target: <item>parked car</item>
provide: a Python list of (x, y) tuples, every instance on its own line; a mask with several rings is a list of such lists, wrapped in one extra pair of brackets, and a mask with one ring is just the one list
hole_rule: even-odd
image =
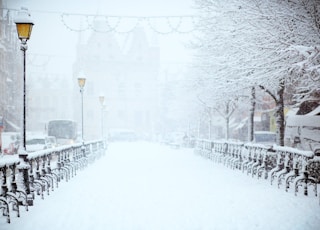
[(312, 151), (317, 151), (320, 147), (320, 105), (309, 112), (304, 114), (300, 111), (293, 110), (289, 112), (286, 116), (285, 142), (285, 145), (303, 150)]
[(3, 132), (1, 135), (1, 145), (0, 147), (2, 154), (8, 155), (12, 155), (17, 153), (19, 146), (19, 134), (15, 132)]
[(32, 152), (46, 149), (51, 148), (52, 148), (52, 145), (48, 137), (44, 136), (30, 136), (32, 137), (27, 137), (26, 144), (26, 148), (27, 152)]
[(254, 136), (254, 141), (255, 143), (259, 143), (263, 144), (270, 145), (276, 144), (276, 134), (275, 132), (265, 131), (255, 131)]

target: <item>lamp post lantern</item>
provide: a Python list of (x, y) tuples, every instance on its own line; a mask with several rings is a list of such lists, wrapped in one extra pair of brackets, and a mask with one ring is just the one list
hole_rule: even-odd
[(100, 94), (99, 99), (101, 106), (101, 136), (103, 140), (104, 138), (103, 124), (103, 120), (104, 106), (104, 102), (105, 98), (102, 94), (101, 96)]
[(19, 39), (21, 40), (21, 46), (20, 48), (23, 52), (23, 126), (22, 131), (23, 129), (22, 138), (22, 151), (26, 152), (26, 58), (27, 42), (30, 38), (33, 25), (34, 25), (32, 21), (29, 13), (27, 9), (25, 8), (21, 8), (21, 9), (18, 13), (17, 17), (14, 22), (15, 22)]
[(84, 144), (84, 125), (83, 110), (83, 93), (86, 80), (86, 78), (78, 78), (78, 83), (80, 88), (81, 98), (81, 109), (82, 125), (82, 129), (81, 134), (82, 136), (81, 135), (82, 139), (82, 144)]

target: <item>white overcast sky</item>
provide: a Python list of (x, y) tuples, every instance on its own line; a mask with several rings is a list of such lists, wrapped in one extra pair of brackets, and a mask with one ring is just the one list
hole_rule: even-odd
[[(53, 55), (50, 61), (51, 65), (55, 63), (54, 59), (65, 59), (65, 64), (70, 62), (69, 67), (75, 54), (75, 46), (79, 33), (68, 30), (63, 24), (59, 12), (64, 13), (91, 14), (123, 16), (171, 16), (194, 15), (195, 11), (193, 7), (193, 0), (57, 0), (53, 1), (45, 0), (6, 0), (8, 8), (18, 9), (22, 6), (27, 7), (32, 15), (34, 26), (30, 41), (28, 41), (30, 57), (34, 54)], [(193, 35), (189, 34), (173, 34), (165, 35), (157, 34), (160, 47), (161, 59), (164, 62), (176, 62), (180, 63), (187, 62), (191, 59), (191, 51), (185, 48), (185, 45)], [(40, 65), (47, 60), (42, 59), (38, 56), (32, 60), (34, 65)]]

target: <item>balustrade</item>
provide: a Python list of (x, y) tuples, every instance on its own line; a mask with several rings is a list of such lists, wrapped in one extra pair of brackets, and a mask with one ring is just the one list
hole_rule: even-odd
[(83, 144), (85, 145), (79, 144), (67, 146), (55, 147), (57, 148), (43, 150), (21, 155), (5, 156), (0, 159), (0, 182), (1, 186), (0, 191), (0, 211), (4, 217), (6, 217), (8, 223), (10, 223), (10, 217), (12, 212), (15, 212), (17, 217), (20, 217), (20, 206), (24, 206), (27, 212), (28, 211), (28, 207), (33, 205), (33, 201), (37, 195), (44, 199), (45, 194), (49, 195), (50, 191), (54, 191), (54, 188), (58, 188), (58, 184), (63, 180), (67, 181), (77, 175), (77, 171), (82, 169), (103, 155), (105, 151), (105, 144), (101, 141), (93, 141)]
[(320, 151), (315, 153), (308, 151), (304, 151), (289, 147), (273, 146), (267, 146), (259, 144), (222, 141), (202, 140), (198, 140), (195, 149), (195, 151), (201, 155), (210, 159), (216, 163), (221, 163), (227, 167), (240, 170), (254, 177), (256, 174), (258, 179), (262, 177), (266, 179), (270, 178), (271, 186), (276, 179), (278, 188), (284, 183), (287, 192), (290, 187), (290, 183), (294, 183), (294, 193), (297, 195), (299, 187), (304, 187), (304, 195), (308, 195), (308, 187), (312, 186), (315, 194), (317, 197), (317, 187), (320, 182)]

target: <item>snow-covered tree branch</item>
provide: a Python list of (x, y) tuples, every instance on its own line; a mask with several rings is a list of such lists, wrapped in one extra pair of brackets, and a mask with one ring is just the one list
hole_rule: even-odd
[[(276, 105), (275, 113), (277, 124), (278, 144), (283, 145), (284, 131), (284, 119), (285, 93), (290, 94), (297, 104), (319, 95), (320, 57), (319, 51), (320, 37), (320, 23), (319, 14), (320, 5), (318, 0), (288, 0), (284, 1), (274, 0), (267, 1), (261, 0), (238, 0), (226, 1), (196, 0), (201, 17), (199, 25), (199, 35), (195, 42), (195, 46), (199, 52), (197, 57), (199, 69), (198, 79), (200, 90), (205, 93), (211, 90), (212, 100), (216, 99), (228, 101), (230, 96), (249, 89), (254, 86), (258, 86), (271, 96), (274, 100)], [(296, 89), (289, 93), (288, 89)]]

